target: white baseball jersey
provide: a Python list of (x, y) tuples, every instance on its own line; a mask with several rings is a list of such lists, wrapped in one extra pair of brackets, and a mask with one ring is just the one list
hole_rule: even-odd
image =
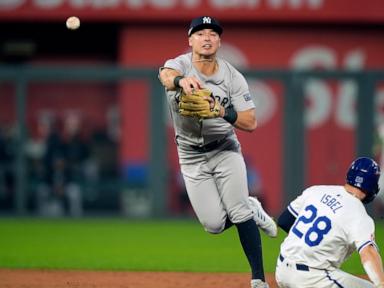
[(355, 250), (360, 251), (369, 244), (377, 247), (374, 241), (374, 223), (372, 219), (367, 213), (361, 200), (348, 193), (343, 186), (312, 186), (306, 190), (288, 206), (289, 212), (297, 218), (281, 246), (280, 254), (277, 261), (275, 277), (280, 288), (373, 288), (374, 286), (371, 282), (340, 270), (340, 266)]
[(367, 213), (363, 204), (360, 200), (346, 191), (343, 186), (322, 186), (313, 186), (305, 190), (300, 196), (290, 203), (288, 210), (297, 218), (291, 229), (281, 246), (281, 255), (290, 261), (296, 263), (301, 263), (313, 268), (332, 270), (339, 267), (355, 250), (359, 251), (368, 245), (372, 244), (377, 247), (374, 241), (374, 223), (371, 217)]

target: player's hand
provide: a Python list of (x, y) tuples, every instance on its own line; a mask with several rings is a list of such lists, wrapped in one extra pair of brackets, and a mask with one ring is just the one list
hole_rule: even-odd
[(200, 80), (193, 76), (191, 77), (186, 77), (182, 78), (179, 82), (179, 86), (183, 89), (184, 93), (188, 95), (191, 95), (194, 91), (202, 89), (202, 85), (200, 81)]

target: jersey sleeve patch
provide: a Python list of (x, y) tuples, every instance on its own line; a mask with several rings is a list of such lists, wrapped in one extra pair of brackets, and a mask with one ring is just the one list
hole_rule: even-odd
[(252, 99), (251, 95), (249, 94), (251, 93), (247, 93), (243, 95), (245, 101), (248, 102), (246, 101), (251, 101)]

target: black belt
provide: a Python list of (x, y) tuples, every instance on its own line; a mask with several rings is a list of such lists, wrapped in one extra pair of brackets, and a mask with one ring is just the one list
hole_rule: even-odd
[[(309, 267), (307, 265), (303, 264), (295, 264), (296, 269), (300, 271), (310, 271)], [(279, 253), (279, 258), (282, 263), (284, 261), (284, 257), (280, 254)]]
[(190, 145), (191, 148), (196, 151), (202, 153), (204, 153), (212, 151), (218, 148), (227, 138), (225, 136), (224, 138), (217, 140), (211, 142), (205, 145)]

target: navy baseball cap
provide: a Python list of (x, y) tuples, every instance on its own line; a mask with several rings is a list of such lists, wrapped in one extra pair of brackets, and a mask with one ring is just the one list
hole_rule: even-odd
[(191, 22), (190, 27), (188, 31), (188, 36), (190, 36), (197, 31), (204, 29), (211, 29), (218, 33), (220, 35), (222, 34), (223, 30), (223, 29), (218, 21), (212, 17), (208, 16), (200, 16), (202, 17), (194, 18)]

